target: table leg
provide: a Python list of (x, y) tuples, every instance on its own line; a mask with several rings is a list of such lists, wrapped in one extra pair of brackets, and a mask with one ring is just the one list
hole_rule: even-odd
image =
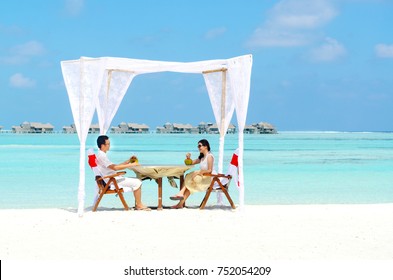
[(156, 180), (156, 181), (158, 185), (158, 205), (157, 210), (161, 210), (163, 209), (162, 200), (162, 177), (157, 179)]
[[(184, 175), (181, 175), (180, 178), (180, 190), (184, 188)], [(184, 203), (183, 207), (184, 207), (187, 205)]]
[(184, 175), (181, 175), (180, 178), (180, 191), (184, 186)]

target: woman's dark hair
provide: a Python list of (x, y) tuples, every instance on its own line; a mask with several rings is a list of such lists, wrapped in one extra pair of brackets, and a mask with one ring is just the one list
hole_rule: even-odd
[[(209, 142), (205, 139), (202, 139), (197, 143), (200, 144), (203, 146), (206, 146), (208, 151), (210, 152), (210, 146)], [(200, 161), (204, 156), (204, 154), (202, 153), (201, 152), (198, 158)]]
[(101, 149), (101, 145), (104, 145), (107, 139), (108, 141), (109, 137), (105, 135), (100, 135), (97, 139), (97, 145), (99, 149)]

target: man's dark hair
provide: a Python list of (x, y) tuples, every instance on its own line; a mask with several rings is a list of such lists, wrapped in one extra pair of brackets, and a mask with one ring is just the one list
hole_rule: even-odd
[(109, 138), (108, 136), (104, 135), (100, 135), (97, 139), (97, 145), (99, 149), (101, 149), (101, 145), (105, 145), (106, 140), (110, 139)]

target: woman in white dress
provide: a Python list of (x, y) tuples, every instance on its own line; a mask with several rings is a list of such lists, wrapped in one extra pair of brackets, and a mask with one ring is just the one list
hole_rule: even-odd
[[(193, 160), (192, 164), (200, 164), (200, 170), (189, 173), (186, 175), (183, 188), (175, 196), (171, 196), (170, 199), (175, 200), (179, 200), (178, 204), (171, 207), (176, 209), (183, 208), (185, 202), (191, 193), (198, 192), (206, 191), (211, 183), (211, 176), (202, 176), (205, 174), (213, 172), (214, 161), (214, 157), (210, 150), (210, 143), (205, 139), (203, 139), (198, 142), (198, 147), (200, 154), (197, 159)], [(191, 156), (188, 153), (187, 156)]]

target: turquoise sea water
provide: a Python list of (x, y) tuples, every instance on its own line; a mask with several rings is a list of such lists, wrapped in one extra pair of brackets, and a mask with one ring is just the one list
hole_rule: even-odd
[[(353, 133), (331, 132), (282, 132), (275, 135), (245, 135), (244, 169), (245, 183), (245, 204), (317, 204), (340, 203), (393, 203), (393, 133)], [(79, 142), (76, 134), (50, 134), (42, 135), (1, 133), (0, 140), (1, 183), (0, 188), (0, 208), (76, 208), (79, 178)], [(137, 154), (141, 164), (183, 164), (185, 152), (190, 152), (197, 157), (197, 141), (204, 137), (211, 143), (212, 151), (218, 160), (218, 145), (219, 139), (217, 135), (163, 135), (157, 134), (129, 135), (112, 134), (109, 158), (116, 163), (123, 161), (133, 153)], [(143, 181), (143, 201), (152, 206), (157, 205), (157, 189), (155, 181)], [(86, 207), (91, 206), (95, 187), (92, 170), (86, 165)], [(237, 144), (237, 135), (227, 135), (225, 142), (224, 170)], [(173, 204), (169, 197), (177, 192), (164, 179), (163, 202), (166, 207)], [(112, 196), (105, 196), (100, 206), (121, 207), (118, 199)], [(204, 194), (194, 194), (189, 201), (189, 205), (198, 205)], [(98, 135), (88, 135), (87, 146), (96, 148), (95, 141)], [(238, 204), (238, 193), (234, 183), (230, 189), (231, 195)], [(126, 194), (126, 199), (133, 205), (132, 194)], [(134, 176), (133, 171), (128, 171), (128, 176)], [(215, 202), (214, 196), (209, 202)]]

